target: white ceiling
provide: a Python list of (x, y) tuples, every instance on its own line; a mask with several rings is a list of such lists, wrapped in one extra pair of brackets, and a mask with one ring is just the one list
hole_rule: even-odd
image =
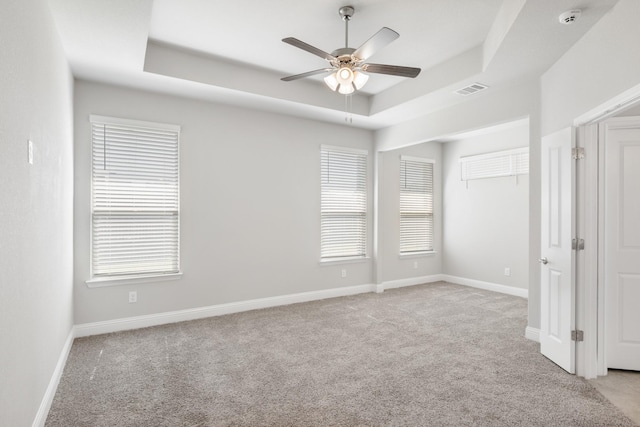
[[(245, 0), (221, 1), (209, 0), (49, 0), (74, 75), (78, 78), (127, 86), (344, 124), (344, 96), (331, 92), (321, 81), (322, 76), (289, 82), (280, 81), (281, 77), (325, 67), (324, 60), (280, 41), (286, 37), (294, 37), (328, 52), (344, 46), (344, 24), (337, 11), (346, 4), (354, 6), (355, 13), (349, 25), (349, 46), (356, 48), (382, 27), (387, 26), (400, 33), (400, 38), (372, 56), (371, 62), (423, 68), (422, 73), (414, 79), (372, 74), (365, 88), (353, 97), (353, 126), (375, 129), (389, 126), (467, 100), (452, 91), (476, 81), (491, 86), (484, 93), (514, 82), (538, 76), (551, 65), (615, 4), (617, 0), (274, 0), (267, 1)], [(558, 24), (560, 12), (574, 8), (582, 9), (581, 19), (571, 25)]]

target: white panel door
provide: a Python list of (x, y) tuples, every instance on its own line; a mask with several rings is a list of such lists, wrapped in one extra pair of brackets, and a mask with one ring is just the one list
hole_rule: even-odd
[(573, 234), (574, 220), (575, 162), (572, 158), (572, 149), (574, 145), (574, 132), (572, 128), (567, 128), (542, 138), (541, 149), (541, 253), (540, 261), (541, 271), (541, 322), (540, 341), (542, 354), (570, 373), (575, 373), (575, 342), (570, 339), (575, 322), (574, 311), (575, 294), (574, 271), (574, 252), (571, 247)]
[(606, 133), (605, 152), (605, 298), (605, 330), (607, 367), (640, 371), (640, 119), (635, 122), (635, 129), (621, 129), (616, 127), (634, 125), (634, 120), (630, 118), (612, 120)]

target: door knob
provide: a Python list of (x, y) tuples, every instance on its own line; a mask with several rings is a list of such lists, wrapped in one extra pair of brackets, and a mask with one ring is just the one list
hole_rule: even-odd
[(546, 264), (548, 263), (548, 259), (545, 257), (538, 259), (538, 261), (539, 263), (547, 265)]

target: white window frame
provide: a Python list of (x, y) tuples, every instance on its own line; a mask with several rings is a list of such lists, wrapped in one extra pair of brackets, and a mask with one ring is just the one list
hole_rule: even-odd
[[(179, 279), (182, 275), (180, 268), (180, 143), (180, 126), (176, 125), (118, 118), (95, 115), (90, 115), (91, 139), (90, 161), (91, 167), (90, 263), (90, 279), (85, 282), (90, 287), (96, 287), (145, 282), (152, 282)], [(96, 176), (94, 166), (94, 144), (100, 142), (98, 135), (93, 131), (102, 125), (104, 129), (117, 128), (125, 132), (129, 130), (141, 132), (158, 132), (167, 134), (167, 138), (175, 138), (175, 158), (170, 161), (176, 165), (175, 173), (176, 179), (169, 181), (174, 195), (168, 197), (166, 202), (170, 207), (166, 211), (159, 211), (160, 219), (175, 215), (175, 220), (171, 220), (172, 226), (175, 231), (169, 234), (170, 245), (175, 248), (175, 254), (170, 256), (172, 261), (166, 265), (166, 269), (151, 268), (147, 270), (140, 269), (127, 272), (121, 271), (109, 272), (107, 267), (100, 273), (96, 274), (94, 266), (97, 260), (94, 251), (96, 242), (94, 236), (95, 227), (94, 218), (96, 212), (109, 212), (109, 208), (105, 208), (105, 202), (97, 201), (96, 186)], [(144, 214), (149, 215), (148, 211), (135, 206), (135, 201), (129, 209), (120, 208), (129, 215)], [(166, 203), (154, 196), (155, 203)], [(136, 137), (132, 132), (131, 139)], [(149, 198), (149, 193), (144, 194)]]
[[(324, 263), (337, 262), (349, 262), (367, 259), (368, 245), (368, 221), (369, 217), (368, 208), (368, 150), (326, 145), (320, 145), (321, 168), (320, 179), (321, 206), (320, 211), (320, 262)], [(332, 190), (325, 178), (326, 171), (324, 163), (325, 155), (338, 158), (342, 155), (353, 160), (357, 159), (358, 166), (364, 169), (354, 171), (356, 181), (345, 182), (343, 174), (343, 188), (336, 188)], [(344, 222), (340, 223), (335, 223), (335, 217), (340, 215), (355, 218), (350, 224)], [(335, 226), (341, 227), (340, 235), (343, 239), (336, 242)], [(331, 233), (330, 228), (334, 228), (334, 234)], [(333, 215), (333, 223), (330, 222)]]
[[(399, 255), (403, 257), (435, 253), (434, 241), (435, 235), (435, 220), (434, 216), (435, 206), (435, 188), (434, 184), (435, 172), (435, 161), (432, 159), (402, 155), (400, 156), (399, 197)], [(431, 165), (430, 190), (427, 182), (421, 183), (425, 190), (421, 198), (416, 199), (416, 191), (410, 192), (406, 190), (407, 172), (406, 168), (407, 164), (411, 164), (415, 167), (422, 165)], [(420, 224), (416, 222), (416, 218), (423, 218), (429, 228), (422, 230)], [(421, 244), (421, 240), (425, 241), (426, 245)]]

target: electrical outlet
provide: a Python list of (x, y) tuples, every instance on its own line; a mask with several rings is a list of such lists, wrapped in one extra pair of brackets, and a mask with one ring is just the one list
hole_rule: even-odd
[(137, 292), (135, 291), (130, 291), (129, 294), (129, 303), (136, 303), (137, 301)]
[(509, 267), (506, 267), (504, 270), (504, 275), (507, 276), (511, 276), (511, 271)]
[(346, 278), (347, 276), (347, 271), (346, 269), (342, 269), (341, 272), (341, 276), (342, 278)]
[(417, 269), (418, 267), (418, 261), (414, 261), (413, 266), (414, 269)]

